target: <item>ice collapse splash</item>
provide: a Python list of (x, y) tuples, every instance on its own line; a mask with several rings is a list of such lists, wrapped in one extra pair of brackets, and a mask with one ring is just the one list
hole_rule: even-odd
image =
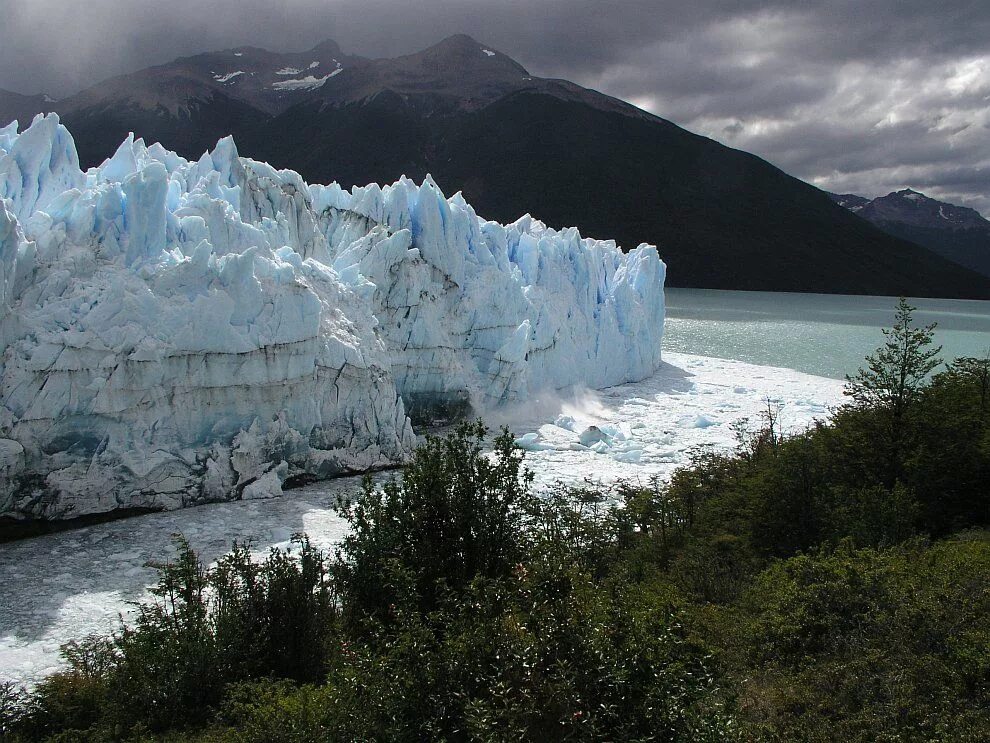
[(415, 442), (407, 411), (423, 422), (524, 399), (534, 392), (578, 384), (600, 387), (646, 378), (660, 365), (664, 265), (651, 245), (622, 254), (613, 243), (582, 239), (575, 228), (556, 232), (528, 216), (507, 227), (480, 219), (459, 194), (447, 200), (431, 180), (352, 189), (307, 185), (298, 174), (240, 157), (229, 138), (195, 163), (131, 137), (103, 165), (82, 173), (70, 133), (50, 114), (19, 134), (15, 124), (0, 133), (0, 516), (62, 518), (123, 508), (175, 508), (207, 501), (277, 495), (288, 478), (329, 477), (401, 462)]

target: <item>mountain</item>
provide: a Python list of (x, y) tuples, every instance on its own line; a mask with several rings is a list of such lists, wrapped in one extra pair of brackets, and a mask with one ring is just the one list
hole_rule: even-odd
[(281, 54), (253, 47), (242, 47), (181, 58), (167, 64), (112, 78), (57, 103), (55, 108), (75, 136), (82, 163), (95, 166), (112, 153), (130, 131), (150, 141), (158, 141), (186, 155), (198, 155), (214, 146), (219, 139), (232, 134), (239, 140), (265, 123), (268, 119), (311, 95), (318, 87), (351, 65), (365, 61), (342, 54), (337, 44), (329, 40), (306, 52)]
[(931, 198), (911, 189), (905, 189), (871, 200), (855, 195), (832, 195), (834, 201), (892, 235), (917, 243), (961, 265), (990, 277), (990, 222), (974, 209), (958, 206)]
[(658, 244), (669, 267), (670, 286), (926, 296), (990, 297), (990, 281), (911, 242), (893, 237), (832, 202), (828, 195), (748, 153), (734, 150), (618, 100), (563, 80), (539, 78), (503, 53), (461, 34), (420, 52), (392, 59), (348, 58), (332, 41), (300, 54), (279, 54), (248, 47), (190, 57), (109, 80), (55, 105), (74, 135), (83, 165), (95, 165), (111, 154), (128, 131), (195, 158), (227, 133), (235, 136), (241, 151), (278, 167), (298, 170), (308, 181), (337, 181), (346, 187), (372, 182), (390, 183), (403, 174), (419, 180), (429, 173), (446, 192), (461, 190), (483, 216), (505, 222), (529, 212), (552, 225), (576, 224), (586, 235), (613, 237), (627, 249), (643, 242)]
[(28, 125), (37, 113), (46, 113), (54, 109), (54, 101), (48, 96), (43, 94), (33, 95), (26, 95), (6, 90), (0, 88), (0, 128), (12, 121), (17, 120), (24, 126)]

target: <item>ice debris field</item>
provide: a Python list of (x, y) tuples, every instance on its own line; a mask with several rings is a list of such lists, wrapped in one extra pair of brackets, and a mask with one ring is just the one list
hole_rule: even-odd
[[(228, 550), (233, 540), (249, 540), (260, 553), (272, 546), (286, 546), (293, 533), (306, 532), (319, 547), (329, 548), (343, 536), (346, 526), (332, 508), (341, 495), (358, 491), (358, 478), (343, 478), (287, 492), (283, 498), (222, 503), (137, 517), (0, 546), (0, 678), (30, 683), (59, 667), (59, 643), (91, 633), (111, 631), (130, 602), (142, 598), (155, 573), (144, 564), (171, 555), (170, 534), (183, 533), (208, 562)], [(698, 447), (732, 448), (736, 443), (732, 424), (746, 419), (755, 427), (768, 396), (780, 409), (780, 421), (786, 431), (796, 431), (825, 416), (842, 398), (842, 382), (791, 371), (720, 359), (669, 353), (659, 371), (647, 380), (582, 394), (538, 397), (525, 407), (508, 407), (490, 423), (508, 425), (527, 446), (526, 462), (536, 476), (536, 487), (545, 487), (563, 479), (572, 483), (588, 480), (606, 485), (621, 480), (647, 483), (652, 476), (666, 477)], [(581, 434), (593, 426), (605, 437), (587, 447), (580, 444)]]
[(613, 242), (582, 238), (576, 229), (555, 230), (528, 216), (506, 226), (481, 219), (459, 193), (448, 199), (431, 179), (345, 189), (306, 184), (298, 174), (240, 157), (229, 137), (195, 162), (131, 137), (101, 166), (82, 172), (71, 135), (55, 115), (47, 115), (20, 132), (16, 123), (0, 130), (0, 516), (58, 519), (129, 508), (172, 509), (217, 501), (279, 496), (287, 481), (353, 474), (403, 462), (416, 443), (411, 424), (504, 407), (542, 393), (582, 385), (595, 389), (649, 378), (660, 365), (665, 267), (652, 245), (623, 252)]

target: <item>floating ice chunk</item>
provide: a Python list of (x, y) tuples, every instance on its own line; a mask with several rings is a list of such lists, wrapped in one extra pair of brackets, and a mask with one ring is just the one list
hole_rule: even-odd
[(541, 446), (537, 443), (540, 439), (540, 434), (536, 433), (526, 433), (516, 439), (515, 444), (521, 449), (528, 451), (543, 451), (545, 447)]
[(617, 461), (625, 463), (640, 463), (642, 459), (643, 453), (643, 449), (628, 449), (630, 450), (615, 453), (611, 456)]
[(705, 415), (699, 415), (692, 418), (686, 419), (684, 423), (683, 422), (684, 427), (702, 429), (717, 425), (717, 423)]
[(285, 461), (278, 466), (269, 471), (253, 482), (245, 486), (242, 495), (242, 500), (250, 500), (277, 497), (283, 495), (282, 484), (288, 471), (288, 465)]
[(604, 443), (608, 447), (611, 443), (611, 439), (608, 434), (601, 430), (598, 426), (592, 425), (587, 428), (579, 434), (578, 442), (585, 446), (590, 447), (598, 443)]
[(569, 431), (574, 431), (577, 423), (574, 417), (570, 415), (562, 414), (556, 418), (554, 425)]
[(619, 424), (615, 425), (609, 424), (600, 424), (599, 429), (613, 442), (623, 442), (631, 438), (631, 431), (627, 424)]

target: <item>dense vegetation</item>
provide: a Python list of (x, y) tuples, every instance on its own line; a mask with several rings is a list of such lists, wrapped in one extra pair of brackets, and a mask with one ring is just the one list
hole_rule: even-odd
[(259, 562), (243, 544), (210, 569), (179, 538), (176, 560), (162, 566), (155, 600), (113, 638), (89, 638), (64, 648), (68, 667), (29, 694), (7, 687), (0, 695), (0, 730), (13, 740), (320, 741), (353, 740), (704, 740), (982, 741), (990, 738), (990, 545), (987, 476), (990, 465), (990, 359), (960, 359), (939, 368), (930, 328), (916, 328), (904, 302), (886, 343), (848, 383), (849, 402), (825, 422), (798, 436), (781, 437), (772, 401), (755, 433), (740, 431), (740, 449), (731, 455), (702, 451), (667, 484), (536, 493), (507, 432), (497, 439), (493, 456), (482, 453), (483, 426), (465, 425), (448, 437), (427, 440), (401, 478), (380, 490), (367, 483), (362, 499), (342, 507), (353, 529), (334, 555), (322, 554), (300, 536), (292, 554), (275, 551)]

